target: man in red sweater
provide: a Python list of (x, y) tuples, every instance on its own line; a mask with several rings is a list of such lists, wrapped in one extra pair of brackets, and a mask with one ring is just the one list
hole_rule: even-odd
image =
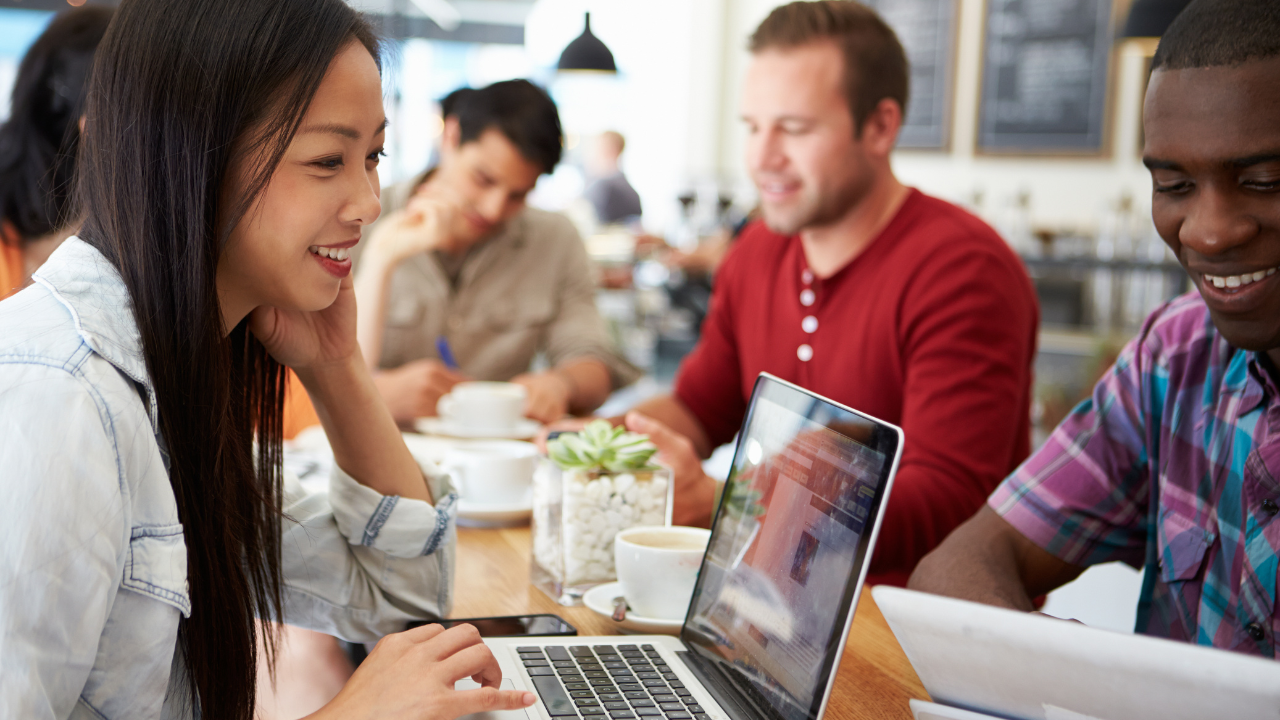
[(908, 65), (896, 36), (875, 13), (857, 2), (797, 2), (774, 10), (753, 34), (741, 114), (748, 128), (747, 163), (759, 192), (763, 220), (747, 228), (718, 271), (711, 306), (699, 344), (680, 367), (673, 394), (645, 401), (625, 418), (629, 428), (650, 434), (676, 472), (676, 522), (708, 523), (716, 484), (702, 472), (699, 458), (731, 439), (742, 422), (757, 373), (767, 371), (854, 408), (904, 427), (904, 453), (870, 571), (871, 581), (904, 585), (916, 562), (982, 505), (989, 493), (1029, 454), (1031, 383), (1039, 311), (1033, 289), (1020, 260), (991, 228), (962, 209), (901, 185), (889, 163), (906, 104)]

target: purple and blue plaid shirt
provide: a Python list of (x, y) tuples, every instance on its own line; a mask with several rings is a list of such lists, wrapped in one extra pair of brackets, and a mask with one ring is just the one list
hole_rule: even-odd
[(1277, 551), (1280, 547), (1280, 392), (1256, 354), (1231, 347), (1217, 331), (1199, 294), (1190, 292), (1153, 313), (1093, 392), (1055, 431), (1049, 440), (993, 493), (988, 504), (1029, 539), (1061, 559), (1082, 566), (1117, 560), (1148, 570), (1136, 631), (1275, 658), (1276, 617)]

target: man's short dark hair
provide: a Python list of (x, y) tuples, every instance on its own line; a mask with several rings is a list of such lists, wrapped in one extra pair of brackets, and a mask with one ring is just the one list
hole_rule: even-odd
[(1251, 61), (1268, 59), (1280, 56), (1280, 0), (1194, 0), (1177, 17), (1163, 36), (1152, 62), (1152, 69), (1176, 70), (1238, 65)]
[(815, 2), (794, 2), (774, 9), (751, 35), (748, 48), (753, 54), (774, 48), (790, 49), (821, 41), (833, 41), (840, 49), (844, 58), (844, 88), (856, 129), (859, 134), (867, 119), (884, 98), (897, 101), (905, 117), (909, 88), (909, 65), (903, 48), (895, 33), (874, 10), (851, 0), (820, 0)]
[(441, 101), (442, 116), (456, 118), (460, 127), (460, 144), (476, 141), (489, 129), (497, 129), (514, 144), (523, 157), (546, 173), (552, 172), (562, 157), (563, 133), (556, 105), (546, 92), (526, 80), (509, 80), (495, 83), (480, 89), (462, 88), (451, 93)]

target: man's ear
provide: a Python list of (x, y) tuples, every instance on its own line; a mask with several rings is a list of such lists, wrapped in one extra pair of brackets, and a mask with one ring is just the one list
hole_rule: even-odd
[(887, 158), (894, 148), (904, 119), (901, 105), (896, 100), (889, 98), (882, 98), (864, 122), (861, 131), (861, 141), (869, 154)]
[(456, 117), (451, 116), (445, 118), (443, 122), (440, 151), (442, 156), (447, 155), (452, 155), (460, 147), (461, 141), (461, 134), (460, 123)]

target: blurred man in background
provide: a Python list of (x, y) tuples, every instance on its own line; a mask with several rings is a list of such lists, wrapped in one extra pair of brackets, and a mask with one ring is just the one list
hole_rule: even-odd
[[(616, 353), (595, 304), (595, 275), (580, 235), (566, 217), (526, 206), (526, 198), (542, 174), (550, 173), (561, 159), (562, 131), (555, 104), (544, 91), (524, 80), (511, 80), (481, 88), (457, 90), (442, 101), (443, 128), (438, 164), (415, 178), (383, 191), (381, 219), (366, 228), (355, 255), (355, 284), (358, 300), (358, 335), (365, 358), (376, 371), (375, 380), (395, 419), (402, 424), (436, 413), (436, 401), (462, 380), (512, 381), (527, 388), (526, 416), (547, 423), (570, 413), (590, 413), (614, 390), (636, 379), (640, 373)], [(540, 354), (549, 367), (537, 372), (530, 368)]]
[(86, 86), (95, 52), (113, 15), (113, 9), (101, 7), (82, 7), (63, 12), (54, 19), (26, 53), (15, 78), (8, 120), (0, 128), (0, 300), (29, 284), (31, 275), (76, 228), (76, 219), (71, 217), (72, 176), (78, 149)]
[(1039, 319), (1035, 293), (1020, 260), (990, 227), (960, 208), (901, 185), (889, 165), (908, 97), (908, 64), (898, 38), (874, 12), (856, 2), (796, 2), (773, 10), (750, 39), (752, 57), (743, 92), (742, 117), (748, 128), (747, 164), (758, 190), (763, 221), (749, 225), (718, 269), (712, 301), (699, 344), (680, 366), (673, 394), (646, 401), (625, 418), (629, 429), (650, 434), (676, 474), (676, 520), (681, 524), (709, 522), (717, 483), (703, 473), (699, 459), (732, 438), (742, 422), (756, 376), (763, 370), (904, 428), (904, 453), (867, 581), (904, 585), (915, 563), (980, 506), (988, 494), (1030, 451), (1031, 375)]
[(620, 169), (620, 158), (625, 148), (625, 138), (615, 131), (606, 131), (595, 138), (588, 150), (586, 161), (586, 168), (590, 181), (583, 195), (595, 211), (597, 222), (603, 225), (615, 224), (640, 218), (642, 211), (640, 197)]

